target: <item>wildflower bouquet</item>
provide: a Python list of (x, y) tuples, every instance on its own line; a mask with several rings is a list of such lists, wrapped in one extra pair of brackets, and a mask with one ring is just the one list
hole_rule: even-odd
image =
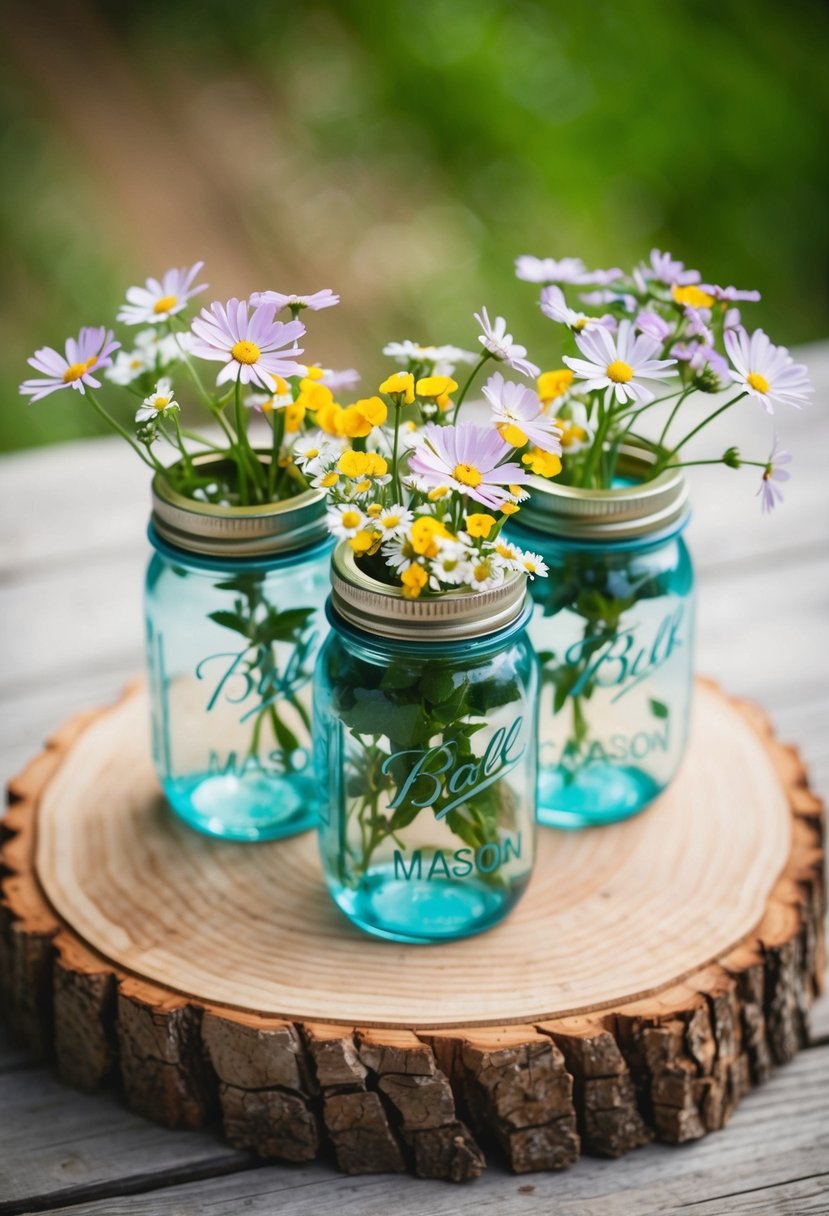
[[(716, 286), (668, 254), (657, 250), (628, 274), (619, 269), (589, 271), (579, 258), (517, 258), (517, 277), (541, 285), (539, 305), (563, 339), (563, 365), (538, 376), (538, 395), (561, 434), (562, 464), (554, 485), (540, 490), (550, 503), (565, 499), (590, 522), (590, 511), (607, 509), (591, 496), (661, 478), (661, 486), (680, 484), (676, 471), (696, 464), (760, 470), (758, 493), (764, 513), (780, 501), (790, 459), (772, 428), (766, 450), (745, 457), (734, 445), (711, 455), (688, 455), (688, 443), (745, 400), (759, 404), (768, 417), (778, 408), (807, 406), (812, 389), (806, 370), (758, 329), (750, 334), (743, 326), (740, 308), (759, 299), (758, 291)], [(678, 689), (690, 686), (690, 605), (674, 592), (690, 583), (690, 567), (668, 574), (672, 559), (653, 541), (650, 556), (632, 554), (633, 541), (617, 546), (591, 524), (593, 540), (583, 545), (559, 545), (554, 572), (534, 593), (547, 620), (543, 644), (539, 621), (535, 633), (553, 717), (547, 752), (556, 766), (550, 778), (550, 803), (594, 806), (610, 788), (621, 789), (633, 730), (642, 731), (634, 751), (652, 741), (680, 756), (684, 710)], [(649, 776), (650, 795), (665, 780), (666, 755), (656, 786)], [(631, 793), (631, 807), (644, 795)]]

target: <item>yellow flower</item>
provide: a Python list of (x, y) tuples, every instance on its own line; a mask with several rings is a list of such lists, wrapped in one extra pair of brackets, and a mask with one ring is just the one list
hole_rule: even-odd
[(494, 517), (485, 513), (476, 513), (465, 516), (466, 530), (469, 535), (476, 538), (480, 537), (487, 538), (496, 521)]
[(449, 376), (432, 376), (420, 378), (416, 385), (418, 396), (429, 399), (433, 399), (443, 411), (451, 405), (451, 393), (458, 389), (458, 383)]
[(377, 453), (369, 452), (359, 452), (348, 448), (340, 457), (337, 464), (337, 470), (345, 476), (353, 478), (384, 476), (387, 471), (387, 461)]
[(401, 396), (404, 404), (411, 404), (414, 400), (414, 378), (411, 372), (398, 372), (389, 376), (379, 387), (379, 391), (394, 396)]
[(342, 435), (341, 424), (341, 418), (344, 411), (340, 405), (332, 401), (319, 407), (316, 414), (316, 425), (327, 434), (338, 437)]
[(410, 538), (413, 549), (417, 553), (432, 558), (436, 556), (438, 552), (436, 537), (451, 538), (451, 534), (441, 522), (431, 516), (421, 516), (416, 519), (412, 525), (410, 532)]
[(514, 448), (520, 448), (525, 446), (528, 441), (528, 437), (523, 430), (513, 423), (504, 422), (498, 424), (497, 429), (504, 441)]
[(330, 406), (335, 402), (331, 389), (310, 377), (305, 377), (300, 382), (297, 403), (302, 404), (307, 410), (317, 411)]
[(290, 434), (299, 431), (306, 412), (305, 407), (297, 402), (295, 402), (285, 407), (285, 431)]
[(370, 518), (377, 518), (382, 513), (383, 509), (382, 505), (379, 503), (372, 503), (367, 507), (366, 512)]
[(671, 296), (677, 304), (689, 306), (693, 308), (708, 308), (714, 304), (714, 298), (694, 284), (683, 286), (674, 283), (671, 289)]
[(546, 405), (566, 393), (572, 384), (575, 375), (570, 369), (562, 368), (544, 372), (538, 377), (537, 384), (538, 396), (542, 403)]
[(506, 502), (501, 508), (502, 513), (509, 516), (519, 512), (520, 508), (517, 504)]
[(413, 564), (401, 573), (401, 580), (404, 598), (418, 598), (423, 588), (428, 583), (428, 576), (426, 571), (419, 565)]
[(531, 472), (537, 475), (545, 477), (555, 477), (561, 470), (561, 459), (556, 455), (535, 448), (522, 457), (522, 463), (528, 466)]
[(583, 444), (588, 438), (586, 430), (575, 422), (569, 419), (555, 418), (555, 426), (561, 431), (560, 440), (562, 448), (566, 448), (575, 443)]
[(387, 406), (378, 396), (360, 400), (344, 409), (340, 423), (342, 429), (341, 433), (349, 438), (366, 437), (375, 426), (382, 425), (386, 420), (388, 413)]
[(310, 380), (314, 381), (319, 380), (324, 376), (324, 369), (317, 367), (305, 366), (305, 377)]
[(337, 484), (339, 479), (337, 473), (332, 471), (327, 474), (321, 479), (320, 484), (322, 488), (330, 488)]
[(354, 536), (350, 538), (348, 542), (353, 551), (358, 554), (364, 554), (370, 551), (379, 542), (380, 537), (375, 533), (364, 530), (360, 530)]
[(449, 493), (449, 486), (438, 486), (428, 492), (427, 497), (430, 502), (434, 502), (438, 501), (444, 497)]

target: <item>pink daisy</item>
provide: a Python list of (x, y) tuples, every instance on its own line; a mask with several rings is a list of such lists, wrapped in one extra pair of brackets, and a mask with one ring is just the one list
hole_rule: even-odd
[(810, 395), (814, 391), (805, 365), (794, 363), (786, 348), (774, 346), (761, 328), (748, 335), (743, 328), (725, 330), (724, 340), (727, 353), (734, 370), (730, 372), (731, 378), (751, 396), (760, 401), (769, 414), (773, 414), (775, 404), (800, 408), (810, 404)]
[(560, 431), (555, 427), (554, 419), (544, 414), (542, 405), (536, 393), (522, 385), (507, 381), (500, 372), (495, 372), (481, 390), (491, 406), (496, 428), (503, 439), (513, 447), (524, 447), (529, 441), (540, 449), (557, 455), (561, 455)]
[(440, 487), (448, 487), (492, 509), (498, 509), (513, 498), (508, 486), (526, 481), (529, 474), (518, 464), (504, 460), (514, 451), (501, 437), (496, 430), (478, 427), (467, 421), (455, 425), (440, 426), (430, 422), (424, 427), (421, 440), (409, 455), (409, 468), (415, 479), (417, 488), (426, 491)]
[(304, 353), (295, 343), (305, 332), (305, 326), (297, 320), (286, 323), (274, 321), (274, 304), (262, 304), (249, 316), (247, 302), (233, 298), (225, 305), (215, 302), (192, 321), (193, 340), (189, 352), (200, 358), (225, 362), (216, 379), (217, 385), (238, 379), (242, 384), (255, 383), (273, 393), (276, 388), (275, 377), (303, 376), (305, 368), (292, 358)]
[(309, 295), (286, 294), (273, 291), (255, 292), (250, 297), (250, 306), (257, 307), (262, 304), (273, 304), (277, 312), (285, 308), (303, 309), (307, 308), (315, 311), (334, 306), (340, 302), (340, 297), (330, 289), (324, 289)]
[(790, 453), (779, 446), (779, 437), (775, 433), (773, 447), (766, 466), (763, 471), (760, 486), (756, 492), (761, 498), (761, 506), (763, 513), (769, 513), (777, 503), (783, 500), (782, 490), (774, 482), (786, 482), (790, 477), (790, 473), (782, 467), (790, 462), (792, 458)]
[(193, 297), (206, 289), (206, 284), (192, 285), (204, 264), (202, 260), (189, 267), (173, 268), (167, 270), (160, 281), (154, 278), (147, 278), (144, 287), (132, 286), (126, 292), (127, 303), (121, 307), (116, 319), (126, 324), (157, 324), (182, 311)]
[(87, 386), (91, 388), (100, 388), (100, 382), (92, 372), (98, 373), (112, 363), (110, 356), (121, 344), (114, 339), (113, 332), (102, 327), (83, 327), (77, 338), (67, 338), (65, 345), (65, 356), (50, 347), (41, 348), (27, 361), (35, 370), (44, 373), (43, 377), (27, 380), (22, 383), (19, 390), (21, 394), (31, 396), (33, 402), (63, 388), (72, 388), (84, 393)]

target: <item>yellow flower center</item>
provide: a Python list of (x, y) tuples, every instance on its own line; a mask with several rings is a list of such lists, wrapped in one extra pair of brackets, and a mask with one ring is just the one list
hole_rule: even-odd
[(254, 343), (245, 339), (236, 342), (231, 349), (231, 355), (238, 363), (250, 365), (255, 363), (259, 360), (261, 352), (259, 347)]
[(93, 367), (98, 362), (97, 356), (93, 356), (86, 361), (70, 365), (65, 371), (63, 375), (63, 381), (65, 384), (77, 380)]
[(330, 488), (337, 484), (338, 480), (338, 475), (334, 472), (330, 472), (321, 479), (320, 485), (324, 488)]
[(382, 518), (382, 526), (386, 529), (390, 530), (398, 527), (401, 521), (401, 517), (396, 514), (389, 514)]
[(615, 360), (606, 368), (606, 375), (613, 383), (628, 383), (633, 377), (634, 373), (632, 367), (627, 363), (621, 360)]
[(480, 485), (483, 479), (482, 473), (474, 466), (460, 463), (456, 465), (453, 471), (453, 476), (455, 480), (466, 486), (474, 488)]
[(163, 397), (156, 397), (153, 404), (156, 411), (160, 412), (169, 405), (171, 398), (162, 396)]
[(341, 520), (342, 525), (347, 529), (357, 528), (361, 522), (361, 516), (357, 511), (351, 510), (347, 510), (342, 513)]
[(178, 301), (176, 295), (169, 295), (158, 298), (153, 307), (154, 314), (161, 314), (169, 311), (176, 306)]
[(588, 317), (582, 317), (573, 322), (572, 329), (577, 332), (580, 332), (584, 329), (588, 322)]
[(490, 576), (490, 571), (488, 565), (481, 563), (483, 564), (478, 564), (474, 567), (473, 574), (475, 581), (483, 581)]
[(762, 374), (755, 372), (751, 372), (746, 376), (746, 381), (749, 386), (756, 391), (764, 394), (769, 392), (770, 386), (769, 381)]

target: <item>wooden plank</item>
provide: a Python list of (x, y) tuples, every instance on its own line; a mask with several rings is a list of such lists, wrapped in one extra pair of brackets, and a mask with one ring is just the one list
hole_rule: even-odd
[(0, 1213), (25, 1211), (44, 1206), (63, 1205), (78, 1197), (121, 1192), (131, 1188), (149, 1188), (164, 1183), (247, 1168), (252, 1161), (248, 1154), (227, 1148), (215, 1134), (206, 1132), (170, 1131), (127, 1111), (112, 1094), (84, 1095), (60, 1085), (44, 1068), (30, 1068), (4, 1073), (0, 1082), (0, 1125), (3, 1129), (3, 1149), (0, 1155)]
[[(79, 1193), (71, 1216), (200, 1216), (207, 1211), (213, 1216), (271, 1216), (276, 1211), (292, 1212), (292, 1216), (363, 1216), (391, 1212), (398, 1216), (427, 1212), (432, 1216), (495, 1216), (514, 1211), (526, 1216), (624, 1216), (706, 1211), (712, 1213), (780, 1211), (820, 1211), (818, 1182), (829, 1156), (829, 1123), (826, 1119), (825, 1093), (829, 1084), (829, 1046), (806, 1051), (745, 1100), (725, 1132), (684, 1147), (681, 1152), (655, 1144), (618, 1162), (584, 1159), (565, 1173), (539, 1173), (516, 1178), (494, 1165), (475, 1183), (458, 1188), (401, 1176), (363, 1176), (343, 1181), (321, 1164), (288, 1169), (276, 1165), (225, 1177), (156, 1190), (149, 1194), (124, 1195), (115, 1185), (107, 1198), (82, 1203)], [(768, 1208), (756, 1200), (758, 1195), (770, 1197)], [(776, 1198), (785, 1199), (789, 1207), (775, 1208)]]

